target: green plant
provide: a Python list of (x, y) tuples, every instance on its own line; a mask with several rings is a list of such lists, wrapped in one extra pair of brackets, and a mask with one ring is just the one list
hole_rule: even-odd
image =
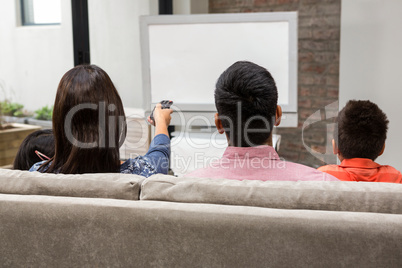
[(42, 120), (52, 120), (53, 109), (52, 105), (51, 107), (48, 107), (47, 105), (35, 111), (35, 119)]
[(5, 116), (18, 117), (22, 117), (27, 116), (27, 112), (23, 110), (24, 106), (24, 105), (21, 104), (16, 102), (12, 102), (10, 97), (7, 96), (14, 95), (12, 91), (10, 91), (6, 90), (6, 86), (4, 81), (0, 79), (0, 100), (1, 98), (0, 105), (0, 129), (3, 129), (12, 127), (9, 121)]
[(21, 104), (17, 103), (13, 103), (7, 100), (0, 102), (1, 110), (2, 115), (4, 115), (20, 117), (24, 116), (24, 114), (22, 110), (24, 106)]

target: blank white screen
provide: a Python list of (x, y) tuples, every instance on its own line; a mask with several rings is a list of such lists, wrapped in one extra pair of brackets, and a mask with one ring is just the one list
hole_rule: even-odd
[(289, 104), (289, 23), (282, 21), (272, 22), (209, 23), (191, 24), (169, 24), (149, 25), (150, 78), (151, 86), (151, 102), (156, 103), (164, 99), (172, 99), (176, 103), (199, 104), (214, 104), (214, 91), (216, 81), (222, 72), (236, 61), (245, 60), (253, 62), (266, 68), (273, 76), (277, 85), (279, 98), (277, 103), (283, 105)]

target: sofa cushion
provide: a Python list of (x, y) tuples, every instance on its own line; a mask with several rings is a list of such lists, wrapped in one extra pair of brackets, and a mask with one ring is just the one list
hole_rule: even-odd
[(224, 179), (192, 178), (181, 178), (163, 175), (155, 175), (143, 181), (140, 198), (144, 200), (155, 200), (194, 203), (206, 203), (251, 206), (285, 209), (303, 209), (337, 211), (372, 212), (402, 214), (402, 184), (382, 183), (344, 182), (272, 181), (243, 180), (243, 181)]
[(77, 175), (51, 174), (16, 170), (0, 169), (0, 193), (9, 194), (32, 195), (66, 196), (75, 197), (108, 198), (131, 200), (139, 200), (140, 185), (145, 178), (137, 175), (114, 173), (107, 174), (99, 173)]

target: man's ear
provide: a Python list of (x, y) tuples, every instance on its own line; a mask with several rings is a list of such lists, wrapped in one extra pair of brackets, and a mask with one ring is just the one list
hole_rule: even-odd
[(339, 154), (339, 150), (337, 145), (336, 144), (335, 140), (333, 138), (332, 140), (333, 154), (338, 155)]
[(275, 118), (275, 124), (273, 125), (277, 126), (280, 125), (282, 114), (282, 110), (280, 105), (277, 105), (276, 113)]
[(220, 134), (223, 134), (225, 132), (223, 126), (222, 127), (222, 122), (219, 117), (219, 114), (217, 113), (215, 113), (215, 124), (217, 129)]
[(385, 142), (381, 151), (378, 156), (380, 156), (384, 153), (385, 149)]

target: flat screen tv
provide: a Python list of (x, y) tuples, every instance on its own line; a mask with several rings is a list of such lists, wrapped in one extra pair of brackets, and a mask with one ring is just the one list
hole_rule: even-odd
[(203, 114), (208, 115), (215, 112), (214, 97), (215, 84), (220, 74), (234, 62), (244, 60), (253, 62), (264, 67), (270, 71), (276, 81), (279, 97), (278, 102), (282, 107), (284, 114), (282, 122), (285, 126), (297, 126), (297, 12), (271, 12), (265, 13), (208, 14), (202, 15), (175, 15), (141, 16), (141, 39), (144, 109), (149, 112), (154, 104), (166, 99), (173, 100), (176, 107), (186, 114)]

